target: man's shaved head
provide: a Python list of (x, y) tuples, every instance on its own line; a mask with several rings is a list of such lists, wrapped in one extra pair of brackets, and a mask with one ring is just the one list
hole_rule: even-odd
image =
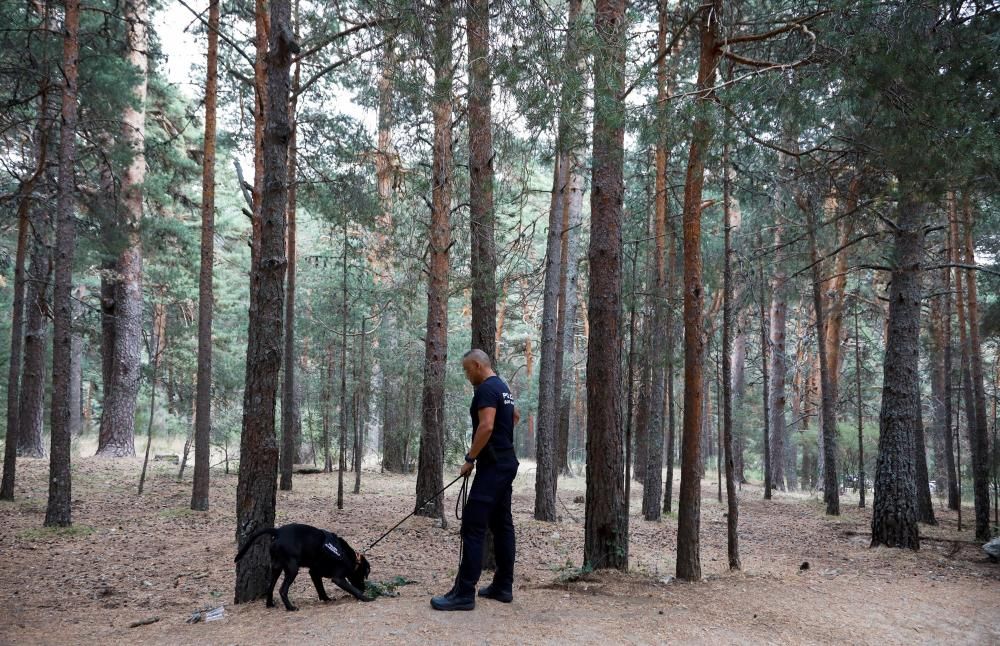
[(486, 367), (491, 367), (491, 361), (488, 355), (483, 350), (475, 348), (466, 352), (463, 356), (463, 363), (468, 360), (472, 360)]
[(475, 348), (465, 353), (462, 358), (462, 365), (468, 380), (473, 386), (477, 386), (485, 380), (494, 374), (491, 363), (490, 357), (481, 349)]

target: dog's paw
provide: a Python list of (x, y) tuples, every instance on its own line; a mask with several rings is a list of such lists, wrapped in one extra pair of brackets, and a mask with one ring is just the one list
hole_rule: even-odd
[(275, 604), (273, 600), (270, 599), (266, 601), (266, 607), (269, 608), (274, 608), (275, 606)]
[(289, 611), (297, 611), (300, 609), (299, 608), (293, 605), (288, 605), (290, 606), (286, 606), (286, 610)]
[(363, 596), (358, 598), (360, 599), (359, 600), (363, 602), (370, 602), (375, 601), (375, 597)]

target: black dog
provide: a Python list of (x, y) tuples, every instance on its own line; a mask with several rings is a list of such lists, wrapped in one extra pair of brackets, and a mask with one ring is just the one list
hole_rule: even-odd
[(365, 582), (370, 572), (370, 565), (364, 556), (356, 552), (345, 540), (330, 532), (302, 524), (289, 524), (281, 527), (261, 530), (251, 535), (233, 560), (238, 562), (258, 538), (269, 534), (273, 539), (270, 545), (271, 569), (271, 580), (266, 603), (267, 607), (274, 607), (273, 589), (281, 573), (286, 574), (279, 592), (287, 611), (297, 610), (288, 599), (288, 590), (298, 573), (300, 566), (309, 568), (311, 578), (322, 601), (329, 601), (322, 582), (323, 577), (329, 578), (337, 585), (361, 601), (374, 601), (363, 593)]

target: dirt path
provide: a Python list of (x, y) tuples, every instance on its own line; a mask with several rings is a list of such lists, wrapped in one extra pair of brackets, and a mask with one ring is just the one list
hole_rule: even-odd
[[(559, 582), (582, 563), (583, 504), (571, 502), (585, 491), (582, 478), (560, 481), (562, 521), (554, 526), (531, 520), (533, 479), (529, 464), (515, 486), (515, 522), (518, 539), (517, 586), (513, 605), (482, 601), (472, 613), (438, 613), (429, 609), (428, 598), (449, 588), (457, 567), (457, 521), (443, 531), (427, 519), (411, 519), (371, 554), (374, 581), (404, 576), (416, 582), (400, 588), (400, 596), (362, 605), (327, 586), (335, 602), (319, 603), (308, 577), (299, 577), (289, 594), (301, 609), (297, 614), (264, 607), (263, 602), (232, 606), (235, 477), (213, 473), (212, 511), (203, 515), (187, 511), (191, 482), (176, 483), (174, 466), (155, 466), (144, 497), (134, 495), (139, 463), (78, 459), (74, 465), (74, 532), (56, 533), (40, 529), (44, 517), (46, 461), (19, 462), (18, 501), (0, 505), (0, 644), (73, 643), (256, 644), (302, 640), (311, 643), (573, 643), (595, 644), (684, 642), (723, 643), (1000, 643), (1000, 566), (985, 562), (982, 551), (973, 544), (926, 541), (919, 554), (867, 548), (867, 532), (868, 516), (845, 500), (843, 517), (824, 518), (820, 502), (803, 495), (781, 495), (765, 506), (757, 487), (745, 487), (741, 494), (741, 544), (745, 573), (731, 574), (725, 570), (725, 520), (711, 480), (705, 482), (702, 523), (704, 582), (689, 585), (672, 581), (676, 523), (672, 517), (655, 524), (640, 520), (641, 486), (632, 486), (631, 573), (590, 575), (571, 583)], [(332, 529), (356, 545), (363, 545), (412, 509), (413, 478), (365, 472), (362, 495), (348, 495), (344, 512), (335, 510), (336, 475), (297, 475), (294, 492), (278, 494), (278, 523), (300, 521)], [(953, 516), (939, 511), (943, 527), (923, 528), (925, 535), (971, 541), (970, 532), (957, 533)], [(197, 609), (225, 605), (225, 618), (214, 623), (187, 625), (184, 620)], [(133, 623), (155, 618), (157, 622), (132, 628)]]

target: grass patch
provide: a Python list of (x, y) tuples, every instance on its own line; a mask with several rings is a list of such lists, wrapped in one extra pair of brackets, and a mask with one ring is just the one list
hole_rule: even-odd
[(365, 595), (371, 598), (384, 597), (395, 597), (399, 596), (398, 588), (404, 585), (415, 583), (415, 581), (406, 578), (402, 576), (397, 576), (387, 582), (367, 581), (365, 588)]
[(57, 538), (65, 538), (84, 537), (93, 534), (96, 530), (94, 527), (86, 525), (74, 525), (67, 527), (40, 527), (25, 529), (18, 533), (18, 537), (25, 540), (39, 540)]
[(159, 510), (156, 515), (166, 519), (179, 519), (191, 517), (199, 513), (187, 507), (172, 507)]
[(555, 570), (559, 574), (556, 583), (563, 584), (573, 583), (583, 579), (594, 572), (593, 566), (586, 564), (580, 567), (574, 567), (567, 562), (567, 566)]

